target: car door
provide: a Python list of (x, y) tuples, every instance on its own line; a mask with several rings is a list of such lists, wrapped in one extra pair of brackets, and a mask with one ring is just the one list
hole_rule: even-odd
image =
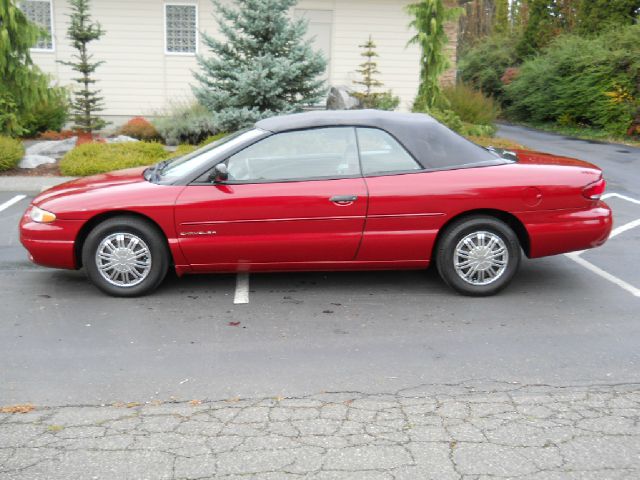
[(388, 261), (397, 262), (404, 261), (427, 260), (431, 245), (437, 234), (438, 227), (442, 220), (442, 213), (438, 211), (438, 205), (429, 194), (429, 173), (425, 173), (422, 167), (396, 139), (385, 131), (374, 128), (357, 128), (357, 135), (363, 172), (369, 193), (369, 203), (367, 219), (360, 250), (357, 257), (358, 261)]
[(186, 187), (176, 201), (175, 216), (180, 245), (185, 256), (195, 270), (233, 269), (254, 264), (296, 264), (301, 266), (312, 263), (349, 261), (354, 259), (362, 236), (368, 199), (366, 186), (360, 172), (355, 131), (353, 127), (330, 127), (277, 133), (261, 140), (226, 159), (227, 181), (210, 184), (193, 184)]

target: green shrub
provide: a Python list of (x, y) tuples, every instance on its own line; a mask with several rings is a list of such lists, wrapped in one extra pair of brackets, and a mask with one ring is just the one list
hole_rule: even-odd
[(500, 114), (500, 108), (495, 100), (486, 96), (480, 91), (467, 84), (461, 83), (455, 85), (443, 87), (442, 92), (446, 101), (446, 106), (458, 115), (463, 122), (480, 125), (493, 125)]
[(506, 87), (507, 97), (510, 103), (507, 112), (512, 118), (534, 123), (551, 122), (564, 125), (583, 125), (601, 128), (613, 135), (624, 135), (632, 123), (635, 112), (640, 105), (640, 50), (637, 45), (640, 38), (640, 24), (608, 32), (594, 38), (585, 38), (573, 35), (566, 35), (557, 39), (539, 56), (524, 63), (520, 69), (518, 76)]
[(464, 128), (464, 124), (458, 115), (454, 111), (447, 109), (443, 109), (435, 108), (428, 111), (424, 112), (430, 115), (439, 122), (443, 124), (452, 130), (461, 133)]
[(47, 131), (61, 131), (67, 121), (69, 109), (68, 94), (67, 90), (60, 87), (54, 87), (49, 89), (45, 100), (38, 104), (27, 114), (23, 120), (24, 128), (22, 135), (30, 137), (37, 136), (39, 133)]
[(84, 176), (116, 170), (149, 165), (169, 157), (170, 153), (165, 150), (162, 144), (153, 142), (126, 142), (109, 144), (99, 143), (90, 143), (81, 145), (68, 152), (59, 162), (60, 171), (63, 175), (76, 176)]
[(20, 141), (9, 137), (0, 136), (0, 171), (5, 171), (16, 167), (24, 155), (24, 147)]
[(214, 123), (212, 114), (204, 107), (198, 104), (183, 105), (177, 104), (171, 107), (168, 111), (160, 112), (153, 123), (158, 132), (167, 144), (172, 145), (177, 145), (182, 143), (197, 144), (211, 135), (216, 134), (218, 130)]
[(501, 101), (504, 93), (502, 77), (508, 69), (518, 62), (515, 45), (516, 39), (502, 36), (494, 36), (483, 39), (475, 46), (464, 53), (458, 65), (460, 73), (460, 78), (463, 82), (481, 90), (486, 95)]

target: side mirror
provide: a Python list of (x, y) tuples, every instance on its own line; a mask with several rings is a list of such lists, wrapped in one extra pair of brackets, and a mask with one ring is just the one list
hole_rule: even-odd
[(218, 163), (214, 168), (210, 177), (211, 181), (214, 183), (223, 182), (228, 179), (228, 171), (227, 166), (223, 163)]

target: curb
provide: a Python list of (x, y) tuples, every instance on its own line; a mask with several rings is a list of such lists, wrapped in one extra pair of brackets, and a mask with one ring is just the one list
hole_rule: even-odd
[(75, 179), (77, 177), (69, 177), (53, 176), (49, 177), (41, 176), (0, 176), (0, 191), (11, 192), (40, 192), (56, 185)]

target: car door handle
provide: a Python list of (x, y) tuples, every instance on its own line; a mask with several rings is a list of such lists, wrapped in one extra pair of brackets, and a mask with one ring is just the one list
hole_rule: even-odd
[(339, 195), (335, 196), (332, 196), (330, 199), (331, 202), (344, 206), (345, 205), (349, 205), (356, 201), (359, 197), (356, 195)]

